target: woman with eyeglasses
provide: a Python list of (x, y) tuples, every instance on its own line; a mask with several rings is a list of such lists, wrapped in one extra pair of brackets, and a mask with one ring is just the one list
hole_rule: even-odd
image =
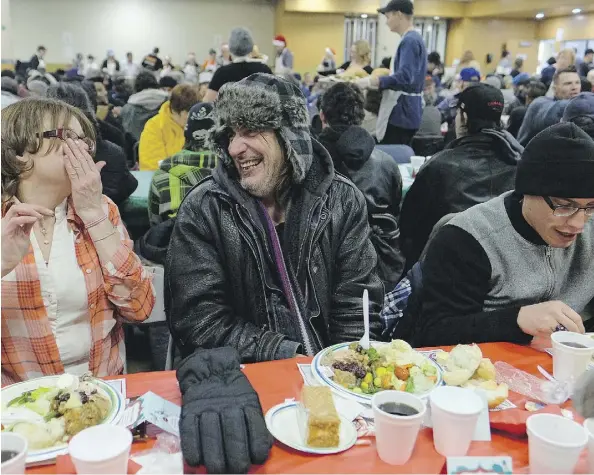
[(94, 163), (91, 155), (95, 146), (95, 130), (82, 112), (60, 101), (42, 98), (23, 100), (4, 109), (2, 116), (2, 253), (2, 347), (1, 364), (3, 385), (41, 376), (65, 373), (80, 374), (90, 371), (97, 377), (120, 374), (124, 369), (125, 353), (122, 320), (143, 321), (151, 314), (155, 298), (151, 275), (144, 270), (139, 259), (132, 250), (132, 245), (115, 204), (102, 194), (100, 171), (106, 163)]

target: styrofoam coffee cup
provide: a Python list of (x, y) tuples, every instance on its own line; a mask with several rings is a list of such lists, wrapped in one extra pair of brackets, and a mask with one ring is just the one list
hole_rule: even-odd
[[(563, 382), (565, 381), (576, 380), (586, 371), (594, 353), (594, 339), (579, 333), (564, 331), (552, 333), (551, 338), (553, 349), (553, 375), (556, 380)], [(564, 342), (577, 343), (586, 346), (583, 348), (577, 348), (565, 345)]]
[(25, 470), (28, 447), (27, 439), (18, 433), (6, 432), (1, 432), (1, 447), (3, 451), (17, 452), (15, 456), (5, 462), (1, 463), (0, 470), (1, 474), (24, 474)]
[(484, 404), (480, 396), (473, 390), (456, 387), (442, 386), (433, 390), (429, 396), (433, 429), (434, 446), (437, 452), (446, 457), (451, 456), (465, 456), (469, 449), (479, 416), (483, 408)]
[(585, 428), (573, 420), (554, 414), (536, 414), (529, 417), (526, 423), (529, 446), (530, 473), (537, 474), (573, 473), (583, 449), (588, 442), (588, 434)]
[(588, 434), (588, 445), (587, 443), (588, 451), (588, 469), (589, 467), (588, 473), (594, 473), (594, 418), (589, 418), (584, 421), (584, 427)]
[(126, 474), (132, 441), (132, 435), (129, 429), (119, 426), (107, 424), (102, 424), (85, 429), (74, 436), (69, 443), (69, 453), (78, 474)]
[[(401, 391), (388, 390), (377, 393), (372, 397), (371, 403), (374, 417), (376, 436), (376, 449), (381, 460), (392, 465), (403, 465), (410, 459), (426, 412), (426, 404), (422, 399), (412, 394)], [(389, 402), (405, 404), (417, 410), (417, 414), (410, 416), (401, 416), (388, 413), (380, 409), (381, 405)]]

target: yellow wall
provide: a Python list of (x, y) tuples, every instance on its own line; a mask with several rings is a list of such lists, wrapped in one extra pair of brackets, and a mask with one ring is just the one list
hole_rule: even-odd
[(287, 41), (289, 49), (294, 53), (294, 70), (300, 73), (315, 72), (323, 57), (325, 48), (331, 47), (337, 52), (337, 66), (344, 62), (343, 46), (344, 40), (344, 14), (332, 14), (326, 13), (312, 14), (287, 12), (281, 13), (277, 12), (275, 29), (276, 33), (284, 35)]
[[(470, 49), (474, 54), (475, 58), (481, 65), (481, 72), (484, 74), (492, 72), (495, 68), (500, 57), (502, 44), (506, 43), (508, 49), (514, 58), (517, 54), (525, 54), (528, 58), (525, 62), (525, 71), (533, 71), (537, 65), (538, 43), (536, 33), (537, 26), (536, 22), (531, 20), (499, 19), (465, 18), (452, 21), (448, 32), (446, 51), (446, 64), (451, 65), (454, 59), (460, 59), (466, 49)], [(493, 54), (493, 63), (487, 65), (485, 60), (488, 53)], [(520, 42), (529, 42), (529, 46), (520, 46)]]
[(548, 19), (538, 22), (537, 33), (539, 39), (555, 39), (557, 31), (560, 27), (564, 30), (563, 35), (563, 41), (590, 39), (594, 39), (594, 14), (585, 14), (583, 15), (575, 15), (568, 17), (561, 17)]

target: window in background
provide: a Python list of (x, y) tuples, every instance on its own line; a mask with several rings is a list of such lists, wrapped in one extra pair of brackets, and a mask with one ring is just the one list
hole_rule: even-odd
[(351, 45), (355, 42), (362, 39), (367, 41), (371, 48), (371, 66), (376, 67), (375, 60), (377, 41), (377, 17), (371, 16), (364, 18), (360, 16), (353, 17), (347, 16), (344, 23), (345, 27), (344, 48), (344, 54), (345, 62), (351, 60)]
[(442, 59), (445, 60), (447, 28), (447, 22), (446, 20), (430, 18), (414, 18), (414, 26), (420, 33), (424, 39), (427, 51), (431, 52), (435, 51), (439, 53)]

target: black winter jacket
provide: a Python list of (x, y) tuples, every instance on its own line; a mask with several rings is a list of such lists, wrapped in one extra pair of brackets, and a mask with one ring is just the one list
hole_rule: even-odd
[[(276, 307), (280, 287), (272, 265), (272, 252), (258, 213), (257, 203), (229, 174), (224, 164), (220, 161), (212, 176), (202, 181), (187, 195), (179, 209), (165, 266), (165, 301), (167, 317), (172, 334), (183, 355), (191, 354), (197, 348), (236, 347), (245, 363), (293, 357), (300, 349), (300, 343), (288, 340), (277, 323), (279, 312)], [(362, 296), (364, 288), (369, 290), (372, 339), (380, 334), (379, 313), (383, 299), (383, 287), (376, 273), (376, 254), (369, 239), (370, 231), (364, 197), (351, 182), (335, 174), (331, 159), (326, 150), (314, 140), (314, 159), (303, 183), (292, 187), (281, 243), (285, 260), (293, 270), (299, 285), (298, 292), (305, 307), (301, 311), (315, 336), (317, 349), (340, 342), (359, 340), (363, 333)]]
[(402, 178), (397, 164), (392, 157), (380, 150), (375, 150), (375, 139), (364, 129), (357, 126), (341, 126), (324, 129), (318, 138), (330, 153), (336, 170), (351, 180), (363, 194), (366, 200), (369, 222), (372, 230), (371, 239), (378, 256), (378, 273), (384, 284), (387, 291), (392, 290), (398, 282), (404, 267), (404, 258), (400, 250), (398, 221), (402, 196)]
[(103, 193), (111, 199), (119, 206), (124, 201), (135, 191), (138, 185), (138, 181), (131, 173), (128, 168), (125, 154), (122, 148), (107, 140), (99, 138), (96, 143), (95, 162), (105, 161), (106, 164), (101, 171), (101, 179), (103, 187)]
[(419, 260), (434, 225), (445, 215), (463, 211), (475, 205), (489, 200), (514, 188), (517, 163), (524, 148), (508, 132), (496, 129), (484, 129), (478, 133), (456, 139), (422, 166), (404, 200), (400, 220), (401, 244), (406, 260), (406, 272)]

